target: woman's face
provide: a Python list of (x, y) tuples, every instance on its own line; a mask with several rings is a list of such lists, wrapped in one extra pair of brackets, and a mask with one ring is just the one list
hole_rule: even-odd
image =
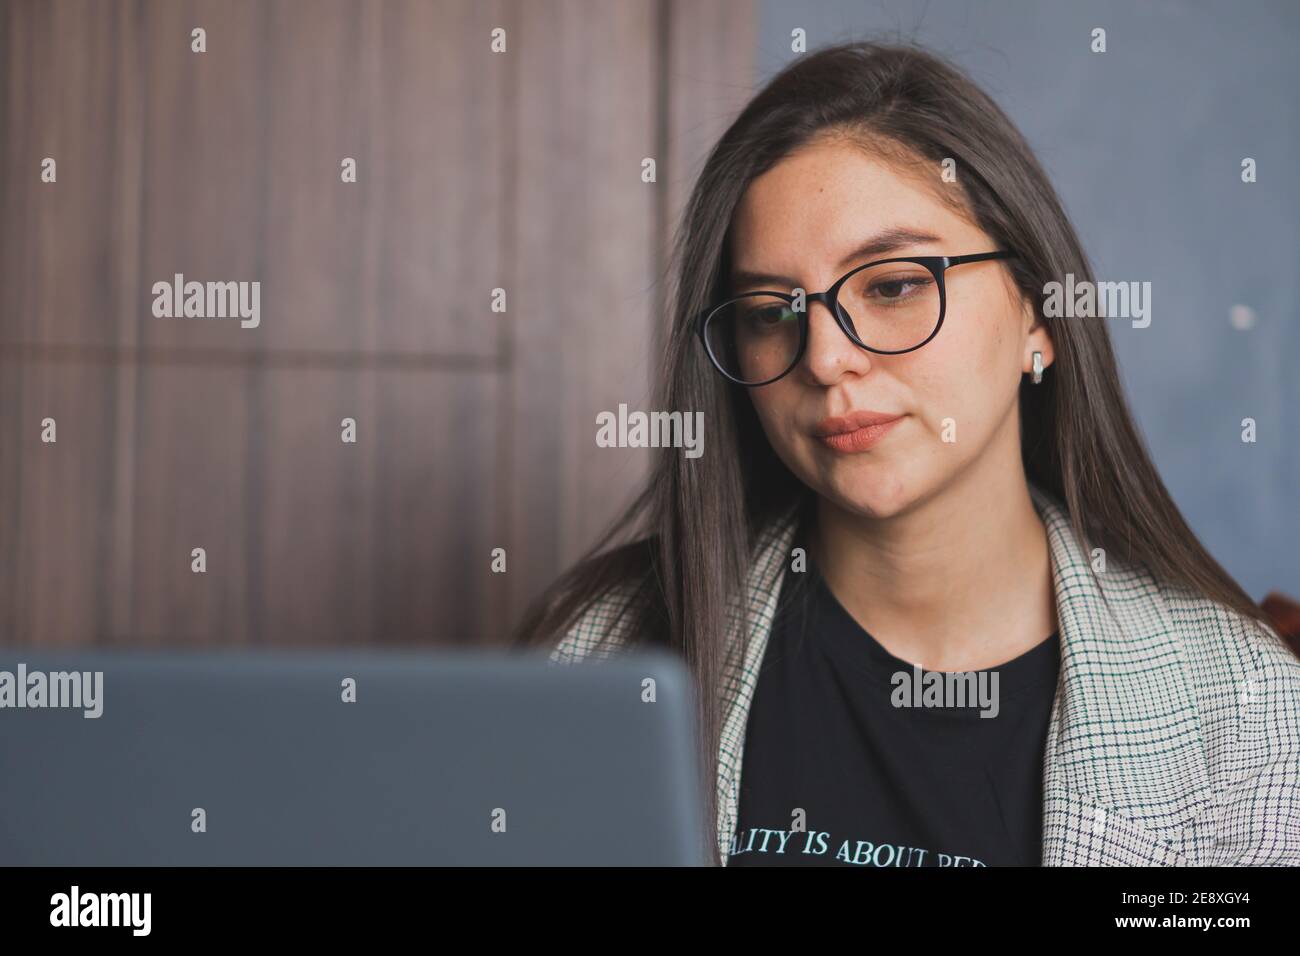
[[(1017, 396), (1022, 374), (1031, 368), (1032, 351), (1041, 350), (1045, 367), (1052, 359), (1051, 342), (1000, 260), (955, 265), (945, 273), (947, 303), (942, 328), (926, 345), (912, 352), (882, 356), (852, 344), (822, 303), (808, 303), (808, 346), (798, 366), (776, 382), (748, 389), (764, 430), (776, 453), (805, 484), (842, 509), (874, 518), (888, 518), (941, 491), (975, 468), (1021, 468)], [(849, 143), (824, 141), (794, 153), (750, 184), (738, 208), (732, 231), (733, 291), (824, 291), (849, 269), (875, 259), (912, 255), (962, 255), (994, 251), (998, 245), (935, 194), (957, 186), (942, 181), (938, 164), (918, 162), (902, 169)], [(823, 434), (838, 427), (826, 421), (856, 412), (876, 412), (900, 418), (886, 428), (832, 439)], [(844, 258), (870, 240), (896, 230), (915, 234), (890, 247), (851, 259)], [(788, 279), (736, 280), (741, 272)]]

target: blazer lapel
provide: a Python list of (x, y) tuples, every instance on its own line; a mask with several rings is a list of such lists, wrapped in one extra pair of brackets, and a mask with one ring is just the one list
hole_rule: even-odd
[(730, 608), (727, 637), (728, 656), (724, 665), (722, 694), (724, 715), (720, 739), (716, 786), (718, 810), (717, 835), (722, 864), (727, 865), (729, 846), (736, 827), (745, 728), (764, 652), (776, 611), (780, 589), (798, 522), (797, 504), (771, 524), (760, 538), (747, 578), (747, 606), (752, 625), (748, 642), (744, 640), (743, 620), (734, 605)]
[[(1167, 618), (1158, 588), (1147, 575), (1113, 561), (1095, 577), (1061, 506), (1031, 483), (1031, 497), (1047, 529), (1062, 648), (1061, 674), (1050, 715), (1044, 756), (1043, 865), (1153, 865), (1186, 863), (1213, 835), (1197, 831), (1195, 819), (1211, 797), (1197, 713), (1175, 641), (1165, 628)], [(718, 844), (724, 866), (737, 820), (745, 728), (797, 525), (796, 507), (773, 520), (760, 538), (748, 577), (749, 639), (744, 639), (743, 618), (735, 604), (729, 611), (727, 660), (723, 674), (724, 719), (717, 762)]]
[(1062, 507), (1033, 485), (1030, 491), (1048, 532), (1062, 648), (1061, 674), (1049, 721), (1044, 760), (1043, 865), (1175, 865), (1194, 860), (1213, 835), (1201, 830), (1194, 817), (1212, 800), (1198, 713), (1159, 587), (1146, 572), (1111, 559), (1094, 575), (1091, 555), (1084, 552)]

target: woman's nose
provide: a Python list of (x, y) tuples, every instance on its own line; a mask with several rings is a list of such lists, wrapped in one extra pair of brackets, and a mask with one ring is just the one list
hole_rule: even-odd
[(852, 342), (839, 325), (828, 304), (821, 301), (808, 303), (808, 339), (803, 362), (809, 376), (819, 384), (830, 384), (836, 381), (848, 370), (858, 374), (864, 374), (871, 368), (871, 353)]

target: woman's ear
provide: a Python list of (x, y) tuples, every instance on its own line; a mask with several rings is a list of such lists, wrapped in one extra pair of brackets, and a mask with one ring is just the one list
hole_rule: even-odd
[(1033, 352), (1042, 353), (1042, 366), (1047, 369), (1054, 361), (1054, 346), (1045, 319), (1038, 315), (1034, 305), (1026, 299), (1024, 305), (1022, 315), (1026, 330), (1024, 350), (1022, 357), (1022, 372), (1029, 373), (1033, 368)]

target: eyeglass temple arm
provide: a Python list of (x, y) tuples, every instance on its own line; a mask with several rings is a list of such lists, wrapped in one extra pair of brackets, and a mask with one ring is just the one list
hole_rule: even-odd
[(962, 256), (948, 257), (947, 262), (949, 266), (972, 262), (1011, 258), (1017, 257), (1017, 253), (1011, 250), (1001, 250), (992, 252), (966, 255)]

